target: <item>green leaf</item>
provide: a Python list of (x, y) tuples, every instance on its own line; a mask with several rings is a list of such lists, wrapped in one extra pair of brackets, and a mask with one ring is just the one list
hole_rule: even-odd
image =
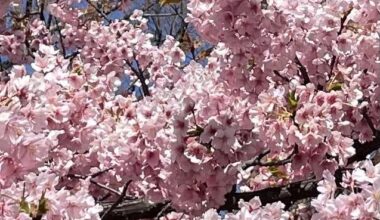
[(344, 83), (336, 82), (332, 82), (334, 83), (329, 83), (327, 86), (326, 90), (329, 92), (332, 91), (337, 91), (342, 90), (343, 84)]
[(30, 214), (29, 213), (30, 211), (30, 207), (29, 205), (25, 200), (25, 198), (22, 198), (19, 204), (20, 208), (20, 211), (26, 213)]
[(162, 6), (168, 4), (174, 4), (179, 3), (182, 1), (180, 0), (159, 0), (159, 4)]
[(287, 178), (287, 177), (286, 173), (281, 170), (277, 167), (276, 166), (272, 166), (268, 168), (268, 169), (274, 177), (281, 178)]
[(188, 136), (193, 137), (200, 136), (204, 130), (202, 127), (196, 126), (196, 128), (192, 130), (187, 131), (187, 135), (190, 135)]
[(298, 98), (296, 98), (295, 93), (295, 91), (291, 91), (288, 95), (287, 99), (288, 103), (288, 105), (290, 112), (294, 112), (297, 108), (298, 104)]
[(42, 215), (47, 213), (48, 209), (48, 201), (45, 197), (45, 192), (44, 192), (41, 197), (39, 201), (38, 208), (38, 213), (36, 214)]

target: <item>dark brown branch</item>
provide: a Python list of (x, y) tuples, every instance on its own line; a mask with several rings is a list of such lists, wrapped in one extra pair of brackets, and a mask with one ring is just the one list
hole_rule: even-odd
[[(85, 179), (89, 177), (91, 177), (90, 180), (91, 183), (114, 194), (118, 196), (120, 196), (123, 194), (118, 191), (94, 180), (94, 178), (114, 168), (112, 167), (99, 171), (93, 174), (87, 176), (83, 175), (73, 174), (68, 174), (67, 177), (79, 179)], [(124, 198), (130, 200), (136, 199), (135, 197), (124, 195)]]
[(373, 133), (373, 135), (377, 136), (378, 131), (376, 129), (374, 125), (367, 112), (367, 109), (365, 109), (363, 113), (363, 116), (366, 121), (367, 121), (368, 125)]
[(25, 16), (28, 17), (29, 17), (29, 16), (31, 12), (33, 0), (26, 0), (25, 12)]
[[(119, 196), (122, 194), (118, 191), (103, 184), (99, 183), (93, 179), (90, 179), (90, 182), (95, 185), (110, 192)], [(69, 177), (79, 179), (86, 179), (87, 177), (85, 176), (73, 174), (68, 174), (70, 175), (66, 175)]]
[(246, 169), (252, 166), (260, 166), (264, 167), (273, 166), (279, 166), (287, 164), (291, 162), (292, 162), (292, 157), (296, 154), (296, 150), (294, 150), (288, 157), (282, 160), (272, 161), (267, 162), (263, 162), (260, 160), (270, 152), (268, 151), (266, 151), (259, 155), (258, 157), (243, 163), (242, 168), (242, 169)]
[(167, 210), (168, 210), (171, 204), (172, 203), (168, 202), (157, 215), (155, 219), (155, 220), (159, 220), (159, 219), (166, 211)]
[(109, 23), (111, 23), (111, 21), (104, 12), (95, 5), (89, 0), (87, 0), (87, 3), (97, 11), (101, 16), (102, 17)]
[(34, 59), (35, 57), (32, 51), (31, 46), (28, 40), (29, 35), (28, 33), (25, 37), (25, 41), (24, 42), (28, 55), (32, 57)]
[(80, 52), (78, 51), (76, 51), (72, 53), (68, 55), (67, 55), (63, 58), (68, 59), (70, 60), (70, 65), (71, 65), (73, 60), (76, 56), (80, 54)]
[[(340, 26), (340, 28), (337, 34), (338, 36), (342, 33), (344, 28), (344, 24), (347, 19), (348, 16), (351, 12), (353, 8), (352, 6), (343, 16), (341, 19)], [(335, 64), (337, 59), (336, 55), (333, 55), (332, 60), (331, 58), (330, 69), (330, 76), (332, 75)]]
[(304, 84), (307, 84), (311, 82), (309, 77), (308, 74), (308, 73), (305, 67), (300, 61), (298, 57), (296, 55), (295, 60), (295, 62), (297, 65), (299, 69), (304, 80)]
[(378, 135), (370, 142), (368, 142), (363, 144), (358, 141), (355, 141), (354, 143), (354, 147), (356, 150), (356, 151), (355, 155), (354, 155), (348, 159), (348, 164), (352, 164), (353, 162), (358, 161), (365, 160), (367, 155), (368, 155), (375, 151), (380, 149), (380, 135)]
[(275, 75), (279, 77), (286, 82), (290, 82), (291, 81), (287, 78), (283, 76), (278, 72), (280, 71), (275, 70), (273, 71)]
[(49, 14), (48, 18), (46, 22), (46, 28), (49, 29), (50, 29), (53, 17), (52, 14)]
[(314, 178), (309, 180), (307, 180), (293, 183), (283, 186), (268, 188), (252, 192), (246, 192), (240, 193), (232, 192), (226, 195), (226, 201), (224, 205), (219, 208), (219, 210), (224, 210), (231, 211), (235, 209), (239, 209), (238, 204), (240, 199), (247, 201), (255, 197), (259, 197), (262, 205), (279, 201), (283, 203), (288, 207), (298, 200), (306, 198), (315, 197), (318, 195), (317, 186), (317, 182)]
[[(128, 219), (132, 220), (139, 219), (152, 219), (156, 217), (163, 209), (164, 211), (162, 214), (168, 213), (175, 210), (169, 206), (168, 208), (164, 210), (167, 203), (159, 203), (153, 204), (148, 202), (143, 199), (139, 199), (132, 201), (124, 201), (115, 208), (104, 220), (124, 220)], [(113, 203), (102, 203), (103, 207), (107, 210)]]
[(39, 16), (40, 14), (40, 20), (44, 22), (45, 22), (44, 9), (45, 11), (45, 2), (43, 1), (41, 1), (40, 7), (40, 11)]
[(241, 166), (243, 170), (244, 170), (252, 166), (253, 166), (259, 162), (257, 161), (262, 161), (260, 160), (271, 152), (268, 150), (266, 151), (265, 151), (257, 156), (257, 157), (247, 161), (246, 162), (241, 165), (243, 166)]
[(59, 41), (61, 45), (63, 56), (66, 57), (66, 49), (63, 42), (63, 38), (60, 27), (59, 26), (58, 20), (56, 18), (55, 21), (57, 26), (57, 30), (59, 37)]
[(43, 215), (40, 214), (38, 215), (37, 216), (32, 218), (32, 220), (41, 220), (43, 216)]
[[(314, 178), (289, 184), (288, 185), (269, 188), (252, 192), (236, 192), (235, 188), (230, 191), (232, 192), (227, 194), (225, 204), (218, 209), (223, 210), (231, 211), (238, 208), (238, 203), (240, 199), (247, 201), (255, 197), (259, 197), (263, 205), (279, 201), (285, 204), (287, 209), (296, 202), (302, 199), (315, 197), (318, 195), (317, 186), (318, 180)], [(105, 220), (121, 220), (130, 219), (151, 218), (155, 218), (165, 207), (167, 203), (162, 203), (152, 204), (142, 200), (136, 200), (134, 201), (127, 201), (118, 206)], [(356, 150), (356, 154), (348, 159), (348, 164), (352, 164), (353, 162), (365, 160), (367, 155), (379, 149), (380, 149), (380, 136), (377, 136), (373, 141), (362, 144), (357, 141), (354, 142), (354, 147)], [(345, 168), (341, 168), (336, 171), (335, 176), (337, 182), (341, 181), (343, 174), (347, 169)], [(174, 210), (172, 207), (168, 207), (164, 212), (167, 213)], [(103, 204), (103, 207), (109, 207), (109, 204)], [(263, 158), (264, 156), (260, 155), (259, 157)]]
[(106, 173), (106, 172), (111, 170), (114, 169), (114, 166), (112, 166), (103, 170), (101, 170), (95, 173), (90, 175), (92, 179), (93, 178), (94, 178), (102, 174)]
[(103, 213), (101, 217), (102, 220), (106, 219), (107, 217), (112, 211), (113, 210), (123, 201), (127, 191), (128, 187), (132, 181), (133, 180), (129, 180), (124, 186), (124, 187), (118, 199)]
[(341, 35), (342, 32), (344, 28), (344, 24), (352, 10), (353, 10), (353, 7), (350, 7), (348, 11), (345, 13), (341, 19), (340, 28), (338, 32), (338, 36)]
[(138, 80), (138, 78), (137, 78), (133, 80), (130, 84), (127, 89), (127, 91), (129, 91), (133, 89)]
[(148, 86), (145, 81), (144, 73), (146, 70), (147, 69), (143, 70), (141, 69), (139, 64), (137, 60), (135, 59), (137, 67), (137, 69), (133, 67), (132, 63), (128, 60), (126, 60), (127, 65), (130, 67), (130, 68), (135, 74), (139, 80), (140, 81), (144, 96), (150, 96), (150, 94)]

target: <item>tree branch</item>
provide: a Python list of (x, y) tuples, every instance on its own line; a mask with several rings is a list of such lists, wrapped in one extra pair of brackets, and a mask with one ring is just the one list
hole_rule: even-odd
[(133, 180), (129, 180), (124, 186), (124, 187), (119, 197), (107, 210), (107, 211), (102, 214), (101, 218), (102, 220), (106, 219), (106, 218), (112, 211), (113, 210), (123, 201), (127, 191), (128, 187), (132, 181)]
[(91, 0), (87, 0), (87, 3), (97, 11), (101, 16), (102, 17), (109, 23), (111, 23), (111, 21), (104, 12), (91, 2)]
[[(168, 202), (152, 204), (142, 199), (131, 201), (124, 201), (117, 206), (107, 217), (101, 220), (115, 220), (138, 219), (147, 219), (145, 218), (153, 219), (163, 210), (165, 211), (161, 214), (164, 214), (168, 213), (175, 210), (170, 206), (164, 210), (164, 209)], [(103, 207), (107, 210), (113, 203), (102, 203)]]
[(61, 45), (62, 52), (64, 57), (66, 58), (67, 54), (66, 53), (66, 49), (64, 45), (63, 38), (61, 31), (61, 28), (60, 27), (57, 19), (55, 19), (55, 22), (57, 26), (57, 30), (59, 37), (59, 41)]
[(297, 65), (299, 69), (304, 80), (304, 83), (305, 85), (311, 82), (306, 69), (304, 65), (300, 62), (299, 58), (296, 55), (295, 60), (295, 62)]
[(231, 211), (235, 209), (239, 209), (238, 203), (240, 199), (247, 201), (255, 197), (259, 197), (262, 205), (279, 201), (285, 204), (286, 207), (290, 207), (293, 203), (301, 199), (315, 197), (318, 195), (317, 186), (317, 181), (314, 179), (313, 179), (292, 183), (284, 186), (274, 187), (264, 189), (252, 192), (244, 192), (240, 193), (232, 192), (226, 195), (226, 201), (224, 205), (219, 208), (219, 210), (224, 210)]
[(45, 2), (43, 1), (41, 1), (40, 6), (40, 11), (39, 16), (40, 14), (40, 20), (44, 22), (45, 22), (44, 9), (45, 11)]
[(276, 160), (272, 161), (264, 162), (261, 161), (263, 157), (270, 153), (270, 151), (266, 151), (261, 154), (252, 160), (247, 161), (242, 165), (242, 169), (246, 169), (252, 166), (260, 166), (264, 167), (273, 166), (279, 166), (287, 164), (291, 162), (294, 155), (296, 154), (297, 150), (295, 149), (291, 154), (287, 156), (287, 158), (280, 160)]
[(177, 16), (177, 14), (175, 13), (163, 13), (161, 14), (143, 14), (143, 17), (166, 17)]
[[(348, 16), (351, 12), (353, 8), (352, 6), (343, 16), (341, 19), (340, 28), (337, 34), (337, 36), (341, 35), (341, 32), (342, 34), (344, 28), (344, 24), (348, 17)], [(335, 64), (337, 59), (336, 55), (333, 55), (332, 60), (331, 58), (330, 69), (330, 76), (332, 75)]]
[(140, 66), (137, 60), (135, 59), (137, 65), (137, 69), (133, 67), (132, 63), (128, 60), (126, 60), (127, 65), (129, 66), (131, 70), (135, 73), (141, 84), (142, 89), (143, 91), (143, 95), (146, 96), (150, 96), (150, 94), (148, 86), (145, 81), (145, 79), (144, 74), (143, 74), (145, 70), (141, 70)]
[(157, 215), (155, 219), (155, 220), (159, 220), (160, 217), (165, 213), (168, 208), (169, 210), (169, 208), (171, 204), (172, 203), (168, 202)]
[[(239, 208), (238, 203), (240, 199), (247, 201), (255, 197), (259, 197), (263, 205), (279, 201), (285, 204), (286, 208), (288, 208), (293, 204), (301, 199), (312, 198), (318, 196), (317, 184), (319, 180), (313, 178), (307, 180), (291, 183), (284, 186), (273, 187), (251, 192), (236, 192), (235, 188), (225, 196), (226, 198), (225, 204), (218, 208), (221, 210), (231, 211)], [(166, 208), (168, 202), (162, 203), (152, 204), (141, 199), (137, 200), (123, 202), (112, 211), (105, 220), (121, 220), (130, 219), (151, 218), (155, 218), (163, 210), (164, 214), (174, 210), (171, 206)], [(354, 143), (354, 147), (357, 153), (348, 159), (348, 164), (352, 164), (353, 162), (365, 160), (367, 155), (379, 149), (380, 149), (380, 134), (373, 141), (362, 144), (356, 140)], [(343, 174), (347, 169), (341, 168), (335, 172), (335, 177), (337, 182), (341, 181)], [(106, 208), (111, 204), (107, 203), (102, 206)], [(265, 153), (257, 157), (264, 157)]]
[(290, 80), (284, 76), (283, 76), (278, 72), (280, 71), (275, 70), (273, 71), (275, 75), (279, 77), (283, 80), (288, 83), (290, 82)]
[(368, 125), (373, 133), (373, 135), (377, 136), (378, 131), (376, 129), (374, 125), (367, 112), (367, 108), (366, 108), (363, 113), (363, 116), (366, 121), (367, 121)]

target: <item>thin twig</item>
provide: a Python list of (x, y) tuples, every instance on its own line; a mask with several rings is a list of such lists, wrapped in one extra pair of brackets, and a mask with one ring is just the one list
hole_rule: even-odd
[(31, 47), (29, 42), (28, 39), (28, 35), (26, 35), (24, 43), (26, 47), (28, 55), (32, 57), (34, 60), (35, 57), (30, 47)]
[(118, 191), (103, 184), (99, 183), (92, 179), (90, 179), (90, 182), (95, 185), (108, 191), (119, 196), (121, 196), (121, 193)]
[[(353, 10), (353, 7), (351, 7), (343, 16), (341, 19), (340, 28), (337, 34), (337, 36), (341, 35), (341, 32), (342, 34), (344, 28), (344, 24), (352, 10)], [(332, 75), (335, 64), (337, 59), (336, 55), (333, 55), (332, 60), (331, 58), (330, 69), (330, 76)]]
[(143, 17), (164, 17), (177, 16), (177, 13), (164, 13), (160, 14), (143, 14)]
[(279, 77), (286, 82), (290, 82), (291, 81), (287, 78), (283, 76), (278, 72), (280, 71), (275, 70), (273, 71), (275, 75)]
[(295, 63), (297, 64), (302, 76), (304, 80), (304, 84), (307, 84), (311, 82), (309, 77), (308, 74), (308, 73), (304, 65), (302, 64), (297, 56), (295, 56)]
[(134, 87), (138, 80), (138, 78), (137, 78), (133, 80), (130, 84), (127, 89), (127, 91), (129, 91)]
[(133, 180), (129, 180), (124, 186), (124, 187), (120, 196), (119, 197), (106, 212), (105, 211), (101, 217), (101, 219), (105, 219), (112, 211), (114, 209), (123, 201), (127, 191), (128, 187), (132, 181)]
[(157, 215), (155, 219), (155, 220), (159, 220), (159, 219), (170, 206), (171, 206), (171, 202), (168, 202)]
[(243, 164), (242, 167), (243, 169), (247, 169), (248, 167), (255, 166), (261, 166), (265, 167), (272, 166), (279, 166), (287, 164), (291, 162), (292, 162), (293, 156), (297, 153), (298, 149), (296, 147), (295, 150), (289, 155), (285, 159), (276, 161), (262, 162), (261, 159), (268, 154), (269, 154), (269, 150), (264, 152), (258, 156), (258, 157), (253, 160), (248, 161)]
[(87, 0), (87, 3), (97, 11), (108, 23), (111, 23), (111, 21), (103, 11), (101, 10), (95, 5), (90, 1), (92, 0)]
[(103, 170), (101, 170), (95, 173), (90, 175), (92, 179), (93, 178), (94, 178), (110, 170), (114, 169), (114, 166), (112, 166)]
[(57, 26), (58, 31), (57, 29), (57, 31), (59, 36), (59, 39), (61, 46), (64, 57), (66, 57), (66, 50), (63, 42), (63, 38), (60, 27), (59, 26), (58, 20), (56, 19), (55, 18), (55, 22)]
[[(66, 176), (79, 179), (85, 179), (89, 177), (91, 178), (90, 181), (93, 184), (110, 192), (119, 196), (122, 194), (118, 191), (105, 185), (98, 182), (93, 179), (93, 178), (97, 177), (102, 174), (114, 168), (115, 167), (111, 167), (104, 170), (99, 171), (93, 174), (87, 176), (75, 174), (69, 174)], [(128, 199), (135, 199), (134, 197), (128, 196)]]
[(363, 113), (363, 116), (364, 118), (367, 122), (369, 126), (373, 133), (373, 135), (375, 135), (376, 136), (378, 131), (376, 129), (374, 125), (367, 112), (367, 111), (366, 109)]
[(25, 16), (28, 17), (29, 17), (29, 16), (31, 12), (31, 8), (33, 7), (32, 2), (33, 4), (33, 0), (26, 0), (25, 12)]
[(40, 8), (40, 14), (39, 12), (40, 16), (40, 20), (44, 22), (45, 22), (45, 21), (44, 13), (45, 5), (44, 1), (41, 1)]
[(137, 77), (140, 81), (144, 97), (145, 96), (150, 96), (150, 94), (148, 86), (145, 81), (145, 79), (144, 74), (143, 74), (146, 69), (144, 70), (141, 69), (140, 66), (139, 62), (135, 59), (136, 64), (137, 68), (137, 69), (133, 67), (132, 63), (128, 60), (126, 60), (127, 65), (129, 66), (131, 70), (135, 73)]
[[(99, 183), (93, 179), (90, 179), (90, 182), (95, 185), (106, 190), (115, 194), (119, 196), (122, 195), (118, 191), (103, 184)], [(85, 179), (89, 177), (85, 176), (76, 174), (69, 174), (67, 176), (72, 178), (81, 179)]]
[(184, 217), (184, 213), (183, 212), (179, 219), (180, 220)]
[(246, 162), (241, 165), (243, 166), (241, 166), (243, 170), (244, 170), (252, 166), (253, 166), (264, 157), (270, 153), (270, 152), (271, 151), (267, 150), (265, 151), (257, 156), (257, 157), (247, 161)]

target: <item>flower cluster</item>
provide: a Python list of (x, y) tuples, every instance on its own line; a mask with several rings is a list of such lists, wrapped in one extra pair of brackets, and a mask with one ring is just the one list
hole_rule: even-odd
[(60, 178), (54, 174), (45, 172), (42, 172), (37, 175), (33, 173), (31, 173), (25, 176), (23, 181), (20, 181), (0, 190), (1, 200), (0, 198), (1, 210), (1, 218), (5, 220), (17, 219), (24, 220), (30, 220), (39, 216), (45, 216), (45, 219), (51, 220), (56, 219), (82, 219), (95, 220), (100, 219), (98, 214), (102, 209), (102, 207), (96, 204), (94, 198), (89, 194), (88, 185), (84, 180), (76, 189), (70, 191), (64, 188), (58, 189), (55, 188)]
[[(380, 128), (380, 58), (379, 53), (380, 3), (375, 0), (318, 1), (314, 0), (291, 1), (287, 0), (190, 0), (187, 6), (190, 12), (186, 20), (197, 29), (201, 37), (215, 45), (203, 65), (189, 59), (183, 45), (172, 36), (167, 36), (157, 43), (150, 31), (149, 21), (141, 10), (135, 10), (127, 20), (113, 20), (93, 9), (97, 6), (74, 7), (82, 1), (46, 2), (46, 9), (54, 18), (55, 28), (47, 27), (44, 19), (17, 23), (14, 17), (7, 32), (0, 32), (0, 54), (14, 64), (8, 71), (9, 80), (0, 83), (0, 219), (31, 219), (42, 215), (44, 219), (98, 219), (102, 208), (94, 201), (111, 202), (118, 198), (117, 190), (129, 183), (126, 193), (130, 198), (143, 198), (150, 202), (170, 202), (171, 207), (177, 211), (169, 214), (161, 219), (222, 219), (221, 214), (227, 219), (289, 219), (298, 217), (281, 202), (262, 205), (259, 198), (255, 197), (248, 202), (241, 201), (238, 212), (220, 214), (216, 211), (226, 200), (225, 195), (235, 189), (239, 192), (254, 191), (308, 179), (321, 180), (318, 185), (319, 196), (311, 202), (312, 210), (299, 205), (297, 212), (305, 218), (324, 219), (337, 218), (354, 219), (379, 218), (380, 202), (380, 186), (379, 167), (368, 161), (352, 164), (352, 158), (363, 150), (357, 147), (374, 140)], [(352, 172), (345, 172), (341, 181), (338, 174), (347, 166), (352, 166)], [(0, 16), (6, 13), (7, 0), (0, 8)], [(120, 9), (125, 10), (130, 1), (121, 1)], [(124, 79), (130, 80), (128, 88), (122, 88)]]
[(315, 208), (316, 212), (312, 217), (312, 219), (329, 219), (333, 218), (346, 219), (372, 219), (379, 218), (380, 196), (379, 198), (380, 188), (379, 165), (373, 165), (371, 161), (363, 161), (355, 166), (352, 172), (345, 172), (341, 183), (338, 183), (344, 193), (336, 194), (339, 190), (334, 176), (328, 171), (323, 172), (323, 180), (318, 185), (318, 190), (320, 194), (317, 198), (312, 201), (312, 206)]

